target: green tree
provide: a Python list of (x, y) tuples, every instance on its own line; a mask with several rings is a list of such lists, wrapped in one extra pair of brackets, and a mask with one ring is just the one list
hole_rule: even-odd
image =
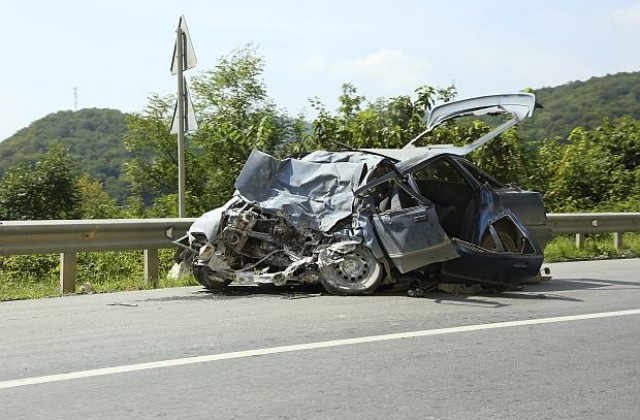
[[(191, 215), (197, 215), (227, 201), (234, 191), (234, 181), (252, 150), (257, 149), (273, 154), (281, 154), (288, 150), (288, 145), (302, 138), (304, 126), (300, 119), (292, 119), (277, 108), (267, 94), (266, 87), (261, 77), (264, 65), (263, 59), (257, 55), (254, 47), (247, 46), (223, 57), (215, 68), (192, 78), (192, 96), (198, 119), (198, 130), (188, 136), (185, 158), (187, 201), (187, 212)], [(144, 113), (132, 116), (128, 121), (129, 132), (124, 141), (133, 158), (126, 164), (126, 171), (136, 192), (149, 194), (155, 198), (156, 212), (161, 212), (163, 216), (177, 215), (177, 156), (176, 136), (169, 134), (169, 122), (172, 100), (154, 96)]]
[(58, 144), (66, 148), (69, 156), (73, 158), (80, 173), (85, 173), (92, 179), (100, 180), (104, 189), (106, 190), (120, 202), (124, 202), (128, 192), (128, 186), (121, 177), (121, 166), (128, 156), (121, 140), (126, 131), (125, 114), (117, 110), (87, 108), (76, 111), (61, 111), (50, 114), (34, 122), (0, 143), (0, 176), (8, 168), (18, 163), (33, 163), (43, 159), (51, 146)]
[(85, 219), (104, 219), (119, 218), (121, 215), (116, 200), (105, 191), (100, 181), (91, 179), (86, 175), (82, 175), (76, 181), (80, 199), (78, 207), (80, 218)]
[(628, 117), (624, 117), (613, 121), (605, 118), (600, 126), (591, 131), (594, 141), (601, 145), (604, 152), (610, 156), (612, 161), (612, 171), (609, 175), (608, 183), (610, 186), (608, 207), (624, 211), (640, 211), (640, 121)]
[(616, 209), (637, 212), (640, 208), (640, 171), (637, 166), (640, 161), (640, 123), (630, 118), (626, 117), (612, 122), (605, 118), (600, 126), (590, 131), (580, 127), (572, 131), (567, 142), (545, 141), (538, 154), (539, 165), (537, 173), (544, 182), (541, 189), (544, 193), (545, 200), (552, 211), (579, 211)]
[(59, 219), (74, 219), (79, 217), (80, 213), (79, 205), (81, 198), (76, 182), (77, 175), (74, 161), (70, 158), (66, 149), (60, 146), (52, 146), (44, 159), (33, 164), (21, 163), (11, 167), (0, 181), (0, 219), (7, 220), (36, 220)]
[(387, 99), (381, 98), (373, 102), (368, 102), (365, 97), (359, 95), (356, 88), (350, 84), (342, 84), (342, 93), (339, 97), (339, 104), (338, 113), (334, 116), (318, 99), (312, 100), (312, 106), (319, 114), (312, 124), (313, 134), (308, 144), (317, 148), (335, 148), (341, 145), (358, 148), (389, 148), (402, 147), (426, 128), (424, 119), (426, 114), (436, 101), (450, 101), (456, 94), (454, 86), (438, 89), (428, 86), (423, 86), (415, 90), (415, 98), (408, 96), (400, 96)]
[[(533, 175), (533, 168), (535, 160), (535, 151), (528, 142), (519, 135), (519, 130), (515, 127), (503, 133), (497, 138), (493, 140), (471, 153), (468, 158), (476, 164), (499, 180), (506, 183), (531, 188), (536, 176)], [(477, 121), (476, 124), (482, 124)]]
[(132, 157), (124, 165), (124, 170), (128, 179), (131, 183), (131, 190), (134, 195), (142, 195), (146, 197), (157, 197), (171, 193), (175, 193), (177, 188), (177, 144), (175, 135), (169, 134), (169, 123), (172, 113), (172, 98), (159, 96), (154, 94), (150, 98), (149, 103), (142, 113), (135, 113), (128, 116), (127, 121), (128, 132), (124, 137), (124, 144)]
[(603, 203), (609, 201), (611, 188), (610, 175), (616, 171), (615, 161), (612, 156), (604, 152), (602, 145), (595, 142), (590, 132), (579, 126), (570, 133), (567, 143), (541, 151), (546, 154), (549, 150), (555, 151), (547, 156), (549, 168), (547, 184), (544, 193), (545, 202), (552, 211), (563, 212), (590, 210)]

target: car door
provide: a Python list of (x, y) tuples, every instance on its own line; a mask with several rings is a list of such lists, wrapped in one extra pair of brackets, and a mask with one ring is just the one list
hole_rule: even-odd
[(391, 190), (386, 208), (378, 208), (373, 214), (372, 218), (379, 241), (389, 257), (400, 272), (405, 273), (430, 264), (449, 260), (458, 257), (458, 253), (453, 246), (451, 241), (439, 224), (435, 206), (419, 195), (410, 186), (402, 182), (398, 182)]

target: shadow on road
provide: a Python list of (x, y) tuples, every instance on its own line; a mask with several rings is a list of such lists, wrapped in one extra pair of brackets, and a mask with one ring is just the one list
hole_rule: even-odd
[[(541, 299), (580, 302), (584, 300), (574, 297), (566, 296), (555, 294), (559, 292), (587, 290), (627, 290), (640, 289), (640, 284), (634, 282), (594, 279), (584, 279), (554, 280), (546, 281), (533, 285), (529, 285), (520, 290), (506, 291), (498, 293), (427, 293), (424, 297), (432, 300), (437, 303), (461, 303), (474, 305), (484, 307), (495, 307), (508, 306), (509, 304), (504, 302), (504, 299), (515, 300), (534, 300)], [(501, 298), (501, 302), (486, 299), (490, 297)]]
[[(586, 278), (584, 279), (554, 279), (533, 285), (528, 285), (521, 290), (507, 291), (497, 293), (491, 292), (448, 293), (440, 291), (428, 292), (424, 294), (424, 298), (439, 304), (461, 304), (495, 308), (511, 305), (503, 300), (529, 300), (542, 299), (581, 302), (583, 299), (555, 294), (559, 292), (586, 290), (611, 290), (640, 289), (640, 283)], [(256, 297), (282, 299), (302, 299), (329, 295), (321, 286), (317, 285), (278, 287), (271, 285), (257, 287), (251, 286), (231, 285), (223, 291), (211, 291), (204, 288), (188, 295), (169, 296), (144, 299), (144, 301), (173, 301), (196, 300), (225, 300), (246, 299)], [(380, 290), (371, 295), (356, 297), (360, 299), (365, 299), (369, 296), (407, 296), (407, 291), (403, 290)]]
[(258, 296), (262, 297), (282, 299), (300, 299), (321, 296), (324, 291), (320, 286), (304, 286), (288, 287), (262, 286), (258, 287), (252, 286), (239, 286), (233, 285), (228, 287), (223, 291), (211, 291), (204, 288), (188, 295), (168, 296), (157, 298), (150, 298), (144, 299), (145, 302), (156, 301), (173, 301), (196, 300), (229, 300), (253, 298)]
[(529, 291), (546, 292), (572, 291), (581, 290), (587, 290), (610, 289), (614, 287), (616, 290), (635, 289), (640, 289), (640, 282), (621, 281), (598, 279), (582, 278), (580, 279), (554, 279), (534, 285), (529, 285), (525, 290)]
[[(538, 292), (512, 291), (507, 291), (498, 293), (476, 293), (472, 294), (454, 293), (434, 293), (426, 294), (424, 298), (432, 300), (436, 303), (441, 304), (463, 304), (466, 306), (472, 306), (496, 308), (509, 306), (513, 303), (507, 301), (516, 300), (540, 300), (540, 299), (578, 302), (582, 302), (582, 299), (552, 294)], [(500, 299), (500, 301), (496, 300), (491, 300), (488, 298)]]

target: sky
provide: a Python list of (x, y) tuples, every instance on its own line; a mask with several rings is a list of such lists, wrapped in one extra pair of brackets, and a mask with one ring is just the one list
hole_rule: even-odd
[(622, 72), (640, 71), (640, 0), (483, 0), (339, 0), (308, 1), (304, 0), (18, 0), (3, 3), (0, 21), (3, 36), (0, 72), (1, 94), (0, 141), (50, 113), (86, 108), (112, 108), (127, 112), (142, 112), (152, 94), (167, 95), (176, 93), (178, 83), (169, 70), (179, 17), (184, 14), (199, 63), (185, 74), (188, 78), (214, 68), (220, 58), (252, 43), (265, 63), (263, 76), (269, 97), (290, 115), (314, 115), (308, 100), (318, 97), (328, 110), (336, 110), (343, 83), (350, 83), (369, 100), (412, 94), (421, 85), (444, 87), (455, 84), (459, 98), (556, 86), (572, 81)]

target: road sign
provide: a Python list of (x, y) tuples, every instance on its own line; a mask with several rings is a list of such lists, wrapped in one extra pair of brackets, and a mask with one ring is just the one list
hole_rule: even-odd
[(197, 127), (195, 116), (183, 72), (195, 66), (197, 61), (184, 16), (181, 16), (176, 31), (176, 37), (170, 70), (173, 75), (177, 75), (178, 83), (178, 98), (170, 131), (177, 134), (178, 152), (178, 207), (179, 217), (186, 217), (186, 193), (185, 152), (185, 132), (191, 130), (195, 130)]
[[(188, 86), (186, 82), (186, 78), (183, 78), (184, 88), (183, 101), (185, 112), (183, 117), (184, 119), (184, 132), (194, 131), (197, 130), (197, 123), (194, 110), (193, 104), (191, 100), (189, 91)], [(170, 131), (171, 134), (179, 134), (179, 129), (178, 102), (176, 102), (173, 115)]]
[(180, 35), (176, 38), (176, 42), (174, 46), (173, 54), (171, 64), (171, 74), (175, 75), (179, 72), (178, 65), (180, 61), (178, 43), (180, 39), (182, 42), (182, 64), (183, 62), (182, 70), (187, 70), (193, 68), (197, 64), (197, 60), (191, 39), (188, 30), (185, 17), (181, 16), (179, 20), (178, 29)]

